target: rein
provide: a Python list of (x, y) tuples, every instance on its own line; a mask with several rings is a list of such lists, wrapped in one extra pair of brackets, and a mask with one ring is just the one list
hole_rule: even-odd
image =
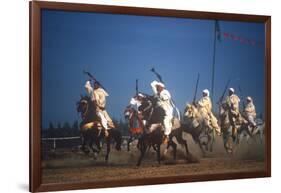
[(82, 101), (86, 103), (86, 111), (84, 112), (82, 112), (82, 117), (85, 118), (88, 113), (89, 107), (89, 105), (87, 101), (85, 100), (80, 101), (82, 102)]

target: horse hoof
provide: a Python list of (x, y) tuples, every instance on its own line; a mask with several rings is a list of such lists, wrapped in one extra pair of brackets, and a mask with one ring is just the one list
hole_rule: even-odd
[(97, 153), (94, 153), (93, 157), (95, 161), (97, 158)]

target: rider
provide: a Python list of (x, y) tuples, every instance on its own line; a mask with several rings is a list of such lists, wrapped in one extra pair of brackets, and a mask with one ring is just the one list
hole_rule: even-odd
[(169, 139), (169, 135), (171, 132), (172, 127), (173, 111), (173, 107), (174, 109), (171, 99), (171, 95), (168, 90), (165, 89), (165, 85), (162, 83), (157, 81), (153, 81), (151, 84), (152, 89), (154, 94), (157, 99), (157, 102), (156, 106), (161, 107), (165, 112), (164, 121), (163, 119), (164, 129), (164, 138), (163, 140), (164, 144), (167, 144)]
[(211, 100), (209, 96), (209, 91), (208, 89), (204, 89), (202, 92), (203, 97), (197, 102), (197, 105), (199, 109), (199, 111), (202, 115), (204, 119), (206, 125), (210, 128), (214, 128), (216, 131), (217, 135), (221, 135), (221, 130), (218, 124), (218, 121), (214, 115), (213, 116), (212, 109), (212, 104)]
[(240, 100), (238, 96), (235, 94), (233, 93), (235, 92), (234, 88), (229, 88), (229, 92), (227, 98), (226, 96), (225, 104), (226, 104), (228, 108), (229, 116), (230, 123), (232, 127), (232, 135), (235, 136), (237, 132), (237, 126), (236, 121), (239, 120), (240, 113), (239, 110), (239, 104)]
[(152, 103), (145, 94), (139, 93), (136, 96), (131, 99), (130, 104), (137, 107), (136, 108), (138, 113), (138, 120), (142, 120), (142, 125), (145, 126), (146, 126), (148, 120), (150, 119), (151, 113), (148, 113), (148, 109), (149, 111), (152, 106)]
[(109, 116), (105, 108), (106, 102), (106, 97), (109, 96), (107, 92), (100, 86), (99, 82), (96, 81), (94, 84), (94, 88), (92, 88), (90, 81), (87, 81), (85, 85), (86, 90), (96, 107), (97, 116), (100, 118), (103, 129), (104, 128), (106, 138), (108, 135), (108, 129), (113, 128), (115, 127), (112, 120)]
[(250, 131), (253, 132), (256, 127), (256, 121), (255, 123), (256, 114), (255, 105), (253, 104), (253, 100), (252, 98), (248, 96), (246, 99), (246, 105), (244, 109), (244, 113), (245, 117), (249, 123), (252, 130)]

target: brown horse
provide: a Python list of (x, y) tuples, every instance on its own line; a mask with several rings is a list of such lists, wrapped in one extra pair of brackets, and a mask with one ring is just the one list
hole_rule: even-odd
[[(141, 105), (138, 110), (141, 112), (143, 118), (146, 122), (145, 128), (147, 129), (153, 127), (153, 131), (143, 133), (139, 140), (139, 148), (141, 153), (136, 166), (140, 166), (143, 158), (147, 149), (151, 146), (152, 146), (157, 153), (157, 160), (160, 165), (160, 147), (163, 141), (163, 134), (164, 136), (163, 127), (163, 122), (165, 114), (165, 111), (160, 107), (156, 107), (155, 103), (156, 103), (155, 99), (153, 97), (149, 97), (147, 96), (144, 101), (142, 101)], [(184, 146), (186, 151), (187, 157), (190, 161), (194, 160), (189, 152), (186, 140), (183, 139), (182, 134), (183, 131), (179, 124), (179, 128), (173, 128), (169, 136), (169, 141), (166, 150), (170, 147), (174, 148), (173, 149), (173, 156), (174, 160), (176, 159), (177, 145), (173, 140), (174, 136), (175, 137), (178, 143)]]
[[(87, 97), (81, 97), (80, 101), (78, 102), (77, 103), (77, 112), (81, 114), (82, 121), (80, 124), (80, 129), (82, 140), (82, 145), (81, 149), (88, 155), (89, 151), (86, 147), (87, 144), (94, 153), (99, 153), (101, 149), (100, 145), (100, 141), (104, 138), (107, 146), (107, 150), (105, 158), (106, 161), (108, 161), (110, 150), (111, 141), (113, 138), (116, 143), (116, 147), (115, 145), (116, 150), (121, 150), (121, 145), (122, 137), (120, 131), (114, 128), (108, 130), (109, 135), (106, 138), (104, 130), (101, 125), (100, 120), (96, 113), (96, 108), (94, 104), (89, 97), (85, 96)], [(93, 146), (94, 143), (96, 145), (98, 149), (95, 149)]]

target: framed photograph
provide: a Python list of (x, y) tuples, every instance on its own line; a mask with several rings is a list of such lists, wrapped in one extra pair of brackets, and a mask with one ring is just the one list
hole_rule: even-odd
[(30, 6), (30, 191), (52, 191), (76, 189), (113, 187), (186, 182), (214, 180), (267, 177), (271, 177), (271, 16), (266, 16), (160, 9), (32, 1), (31, 1)]

